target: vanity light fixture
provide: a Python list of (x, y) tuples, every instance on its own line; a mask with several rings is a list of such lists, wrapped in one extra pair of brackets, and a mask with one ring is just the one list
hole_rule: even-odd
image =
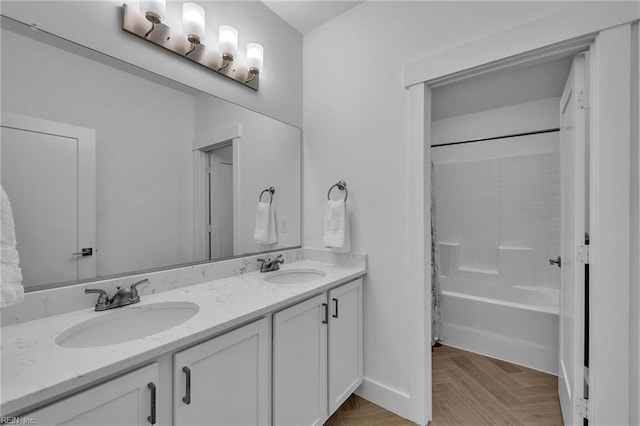
[(259, 75), (263, 69), (263, 47), (257, 43), (249, 43), (247, 47), (246, 66), (238, 63), (238, 32), (233, 26), (225, 25), (220, 27), (218, 45), (216, 50), (204, 45), (205, 23), (205, 10), (199, 5), (189, 2), (182, 4), (182, 31), (175, 31), (164, 23), (166, 18), (166, 0), (140, 0), (140, 11), (126, 4), (122, 6), (123, 15), (122, 28), (126, 31), (185, 58), (217, 73), (257, 91), (259, 87)]

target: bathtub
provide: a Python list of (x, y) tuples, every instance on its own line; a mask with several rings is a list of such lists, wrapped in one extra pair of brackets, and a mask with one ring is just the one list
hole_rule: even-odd
[(442, 310), (443, 314), (442, 333), (444, 344), (481, 354), (556, 375), (558, 371), (558, 344), (559, 340), (558, 289), (529, 286), (506, 286), (502, 283), (486, 282), (482, 283), (474, 282), (470, 286), (458, 281), (455, 285), (443, 283)]

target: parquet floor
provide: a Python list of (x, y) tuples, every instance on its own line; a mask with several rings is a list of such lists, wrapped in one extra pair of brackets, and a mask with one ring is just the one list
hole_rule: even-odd
[[(433, 421), (429, 424), (434, 426), (519, 425), (546, 426), (563, 425), (557, 393), (557, 377), (523, 367), (447, 346), (439, 346), (433, 350)], [(327, 422), (325, 426), (409, 426), (413, 423), (353, 394)]]
[(324, 426), (416, 426), (414, 423), (380, 407), (354, 394), (343, 403), (343, 404), (329, 419)]

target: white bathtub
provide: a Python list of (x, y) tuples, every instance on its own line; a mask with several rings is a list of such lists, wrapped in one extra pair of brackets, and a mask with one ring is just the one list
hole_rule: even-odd
[(444, 344), (475, 352), (538, 370), (557, 375), (558, 367), (558, 290), (544, 287), (510, 286), (488, 282), (481, 283), (475, 282), (470, 285), (458, 282), (454, 285), (443, 285), (442, 308), (443, 312), (442, 335)]

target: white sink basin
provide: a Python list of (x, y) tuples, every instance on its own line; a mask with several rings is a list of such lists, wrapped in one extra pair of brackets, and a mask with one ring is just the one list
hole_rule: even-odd
[(138, 306), (133, 305), (114, 309), (69, 328), (56, 337), (55, 343), (61, 346), (75, 348), (83, 348), (105, 346), (128, 341), (152, 335), (174, 327), (188, 320), (197, 314), (199, 307), (195, 304), (188, 302), (163, 302), (153, 304)]
[(316, 280), (326, 276), (325, 272), (315, 269), (293, 269), (289, 270), (283, 270), (268, 274), (264, 278), (265, 282), (278, 284), (287, 284), (302, 283)]

